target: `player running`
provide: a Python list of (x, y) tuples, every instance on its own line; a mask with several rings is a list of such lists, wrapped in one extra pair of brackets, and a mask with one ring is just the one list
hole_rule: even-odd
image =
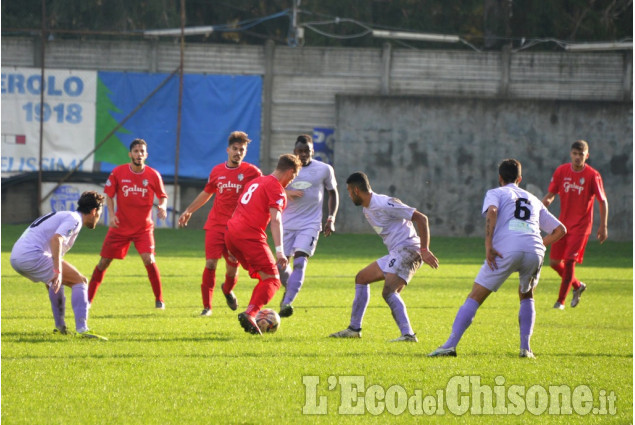
[(83, 226), (94, 229), (101, 215), (104, 197), (96, 192), (90, 191), (82, 193), (77, 203), (77, 212), (65, 211), (53, 212), (38, 218), (29, 226), (13, 246), (10, 259), (12, 267), (20, 274), (35, 282), (43, 282), (47, 286), (56, 328), (54, 332), (62, 334), (68, 333), (65, 321), (66, 299), (62, 285), (70, 286), (72, 293), (71, 302), (75, 318), (76, 331), (80, 336), (88, 338), (107, 339), (91, 332), (87, 325), (89, 306), (87, 294), (87, 279), (74, 266), (62, 258), (70, 250)]
[(322, 207), (325, 189), (328, 194), (328, 217), (324, 226), (324, 235), (328, 236), (335, 232), (334, 224), (339, 202), (338, 193), (336, 189), (337, 185), (332, 167), (325, 163), (313, 160), (313, 142), (310, 135), (299, 135), (296, 141), (294, 151), (302, 163), (302, 167), (297, 176), (286, 191), (288, 198), (288, 204), (282, 215), (284, 238), (285, 256), (290, 259), (293, 255), (293, 272), (289, 264), (285, 269), (279, 269), (282, 284), (286, 289), (281, 304), (280, 317), (290, 317), (293, 313), (293, 303), (304, 282), (305, 272), (309, 257), (313, 256), (322, 226)]
[(601, 174), (586, 163), (589, 156), (587, 141), (579, 140), (572, 144), (570, 153), (571, 163), (563, 164), (556, 169), (551, 180), (548, 190), (542, 201), (546, 208), (550, 206), (556, 195), (560, 195), (560, 213), (559, 218), (567, 228), (567, 235), (553, 245), (550, 251), (550, 266), (561, 276), (561, 284), (558, 299), (554, 305), (554, 309), (564, 309), (564, 303), (572, 285), (574, 289), (570, 307), (576, 307), (582, 294), (588, 286), (575, 277), (575, 262), (582, 264), (586, 245), (592, 230), (593, 220), (593, 203), (596, 195), (599, 203), (600, 219), (600, 224), (597, 234), (597, 238), (601, 244), (607, 239), (608, 202), (604, 190)]
[[(535, 320), (535, 308), (533, 294), (538, 283), (546, 247), (564, 236), (567, 229), (546, 208), (534, 195), (518, 187), (522, 179), (521, 166), (520, 162), (514, 159), (505, 159), (499, 166), (499, 187), (488, 191), (483, 202), (482, 215), (486, 217), (485, 236), (486, 259), (475, 280), (473, 287), (464, 304), (459, 308), (452, 327), (451, 335), (443, 345), (428, 355), (429, 357), (450, 356), (456, 357), (456, 348), (463, 334), (472, 322), (479, 307), (492, 292), (496, 292), (513, 272), (519, 272), (519, 288), (520, 308), (518, 317), (520, 329), (520, 357), (535, 357), (529, 345)], [(549, 234), (541, 238), (541, 229)]]
[[(227, 224), (228, 230), (225, 235), (227, 249), (249, 273), (250, 277), (258, 280), (246, 310), (238, 315), (238, 319), (245, 332), (262, 335), (255, 321), (255, 316), (273, 297), (281, 284), (277, 266), (284, 269), (289, 262), (284, 254), (283, 239), (282, 212), (288, 203), (284, 189), (297, 175), (302, 163), (295, 155), (288, 154), (280, 156), (276, 169), (271, 175), (255, 178), (244, 190), (233, 215)], [(274, 258), (268, 245), (265, 230), (269, 223), (277, 257)]]
[[(438, 269), (438, 260), (429, 249), (429, 235), (428, 218), (424, 214), (394, 198), (372, 192), (368, 178), (363, 172), (357, 172), (350, 175), (346, 182), (349, 195), (355, 206), (363, 206), (363, 212), (370, 225), (382, 238), (389, 253), (361, 270), (355, 277), (355, 297), (353, 303), (349, 327), (329, 336), (337, 338), (361, 338), (362, 322), (370, 297), (370, 284), (374, 282), (384, 280), (382, 295), (389, 307), (402, 335), (390, 342), (419, 342), (411, 326), (405, 304), (400, 294), (421, 265), (422, 261), (434, 269)], [(417, 224), (418, 236), (413, 223)]]
[[(155, 308), (165, 309), (162, 293), (162, 283), (154, 255), (155, 244), (154, 237), (154, 225), (151, 215), (155, 195), (159, 199), (158, 212), (159, 219), (165, 219), (167, 215), (167, 197), (161, 176), (158, 172), (145, 164), (148, 155), (146, 142), (142, 139), (136, 139), (131, 142), (129, 154), (131, 163), (118, 166), (112, 171), (105, 185), (106, 203), (109, 215), (109, 228), (102, 247), (100, 260), (94, 270), (89, 284), (88, 293), (89, 302), (92, 302), (108, 268), (113, 259), (124, 259), (132, 241), (141, 257), (149, 278), (155, 298)], [(115, 196), (117, 208), (115, 213)]]
[(263, 175), (256, 166), (242, 161), (246, 155), (248, 145), (251, 141), (246, 133), (239, 131), (234, 131), (229, 135), (227, 151), (228, 157), (227, 161), (214, 167), (211, 171), (207, 183), (204, 188), (179, 217), (179, 227), (186, 227), (192, 215), (215, 195), (215, 199), (204, 226), (205, 232), (205, 255), (206, 261), (202, 279), (201, 290), (203, 305), (201, 316), (212, 316), (212, 297), (216, 282), (216, 272), (217, 262), (221, 257), (225, 257), (226, 267), (225, 282), (221, 287), (227, 303), (232, 310), (236, 310), (238, 306), (237, 300), (233, 291), (238, 279), (238, 263), (234, 257), (229, 255), (225, 243), (225, 235), (227, 227), (227, 221), (231, 218), (244, 187), (255, 178)]

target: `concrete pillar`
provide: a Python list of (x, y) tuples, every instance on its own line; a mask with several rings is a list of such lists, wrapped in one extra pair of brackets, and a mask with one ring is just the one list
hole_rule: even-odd
[(391, 62), (392, 56), (391, 47), (391, 43), (384, 43), (382, 51), (382, 63), (381, 86), (381, 95), (390, 95), (390, 82)]
[(633, 98), (633, 77), (632, 79), (633, 71), (633, 56), (632, 49), (624, 53), (624, 88), (623, 101), (631, 102)]
[(501, 60), (501, 77), (499, 89), (499, 96), (505, 98), (509, 97), (510, 85), (511, 61), (511, 44), (507, 44), (502, 47), (500, 56)]
[(265, 73), (263, 77), (262, 116), (262, 129), (260, 153), (260, 167), (266, 175), (271, 171), (271, 146), (272, 124), (273, 85), (273, 76), (275, 49), (275, 43), (271, 40), (267, 40), (264, 47), (265, 51)]

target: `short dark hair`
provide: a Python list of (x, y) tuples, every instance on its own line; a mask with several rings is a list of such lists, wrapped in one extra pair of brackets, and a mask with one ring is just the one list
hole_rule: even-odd
[(234, 131), (229, 135), (228, 140), (228, 146), (230, 146), (235, 143), (241, 143), (248, 144), (252, 141), (248, 138), (248, 134), (244, 132), (240, 131)]
[(363, 192), (367, 193), (371, 191), (371, 188), (368, 177), (365, 173), (359, 171), (355, 172), (348, 177), (345, 184), (356, 187)]
[(300, 160), (296, 155), (290, 154), (284, 154), (279, 157), (279, 159), (275, 170), (284, 171), (282, 172), (292, 169), (297, 172), (302, 168), (302, 164)]
[(135, 138), (131, 143), (129, 147), (129, 150), (132, 151), (135, 146), (138, 145), (143, 145), (147, 147), (147, 144), (145, 140), (140, 138)]
[(308, 144), (313, 145), (313, 140), (311, 136), (307, 134), (302, 134), (297, 137), (295, 144), (297, 146), (298, 143)]
[(84, 214), (88, 214), (95, 208), (99, 209), (103, 206), (104, 200), (104, 196), (94, 191), (87, 191), (82, 193), (77, 203), (77, 211)]
[(576, 140), (571, 146), (571, 150), (579, 150), (584, 152), (589, 150), (588, 144), (586, 141), (582, 140)]
[(499, 174), (505, 183), (515, 183), (522, 174), (522, 168), (521, 164), (518, 160), (514, 159), (504, 159), (499, 166)]

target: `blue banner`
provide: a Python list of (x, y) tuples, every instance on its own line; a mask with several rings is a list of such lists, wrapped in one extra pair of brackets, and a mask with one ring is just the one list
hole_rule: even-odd
[[(184, 78), (182, 115), (179, 157), (179, 177), (207, 178), (212, 167), (227, 160), (227, 139), (230, 133), (237, 130), (246, 132), (251, 140), (245, 161), (259, 166), (262, 79), (258, 76), (238, 76), (186, 74)], [(174, 175), (176, 151), (176, 137), (178, 105), (178, 75), (174, 75), (163, 87), (126, 122), (122, 128), (94, 154), (97, 171), (111, 171), (115, 166), (129, 161), (127, 155), (129, 143), (136, 138), (143, 138), (148, 144), (148, 164), (164, 175)], [(108, 72), (98, 72), (97, 109), (95, 144), (100, 142), (116, 124), (120, 122), (166, 79), (167, 74)]]

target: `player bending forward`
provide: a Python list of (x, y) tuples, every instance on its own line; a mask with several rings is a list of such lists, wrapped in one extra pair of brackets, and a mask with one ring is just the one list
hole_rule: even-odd
[[(382, 295), (388, 305), (402, 335), (390, 342), (419, 342), (409, 320), (404, 302), (400, 296), (401, 292), (421, 265), (422, 261), (434, 269), (438, 268), (438, 260), (429, 249), (429, 236), (428, 219), (424, 214), (394, 198), (372, 192), (367, 176), (360, 171), (349, 176), (346, 182), (349, 195), (356, 206), (363, 206), (363, 212), (370, 224), (381, 237), (389, 253), (361, 270), (355, 277), (355, 297), (353, 303), (350, 323), (348, 328), (329, 336), (339, 338), (361, 338), (362, 322), (370, 297), (370, 284), (377, 281), (384, 280)], [(413, 221), (416, 225), (419, 234), (414, 230)]]
[[(518, 187), (522, 178), (520, 162), (514, 159), (506, 159), (499, 165), (499, 188), (492, 189), (487, 192), (484, 200), (482, 212), (486, 219), (485, 235), (486, 259), (474, 282), (472, 290), (465, 302), (459, 309), (453, 323), (451, 335), (443, 345), (428, 355), (429, 357), (448, 356), (456, 357), (456, 347), (463, 334), (472, 322), (479, 307), (492, 292), (496, 292), (513, 272), (519, 272), (519, 286), (520, 308), (518, 317), (520, 329), (520, 357), (534, 358), (530, 345), (535, 319), (535, 309), (533, 293), (538, 281), (546, 247), (564, 236), (566, 232), (564, 225), (558, 221), (534, 195)], [(541, 238), (541, 229), (549, 234)]]
[(10, 259), (11, 265), (17, 272), (35, 282), (43, 282), (47, 286), (56, 328), (55, 333), (68, 334), (65, 319), (66, 298), (61, 284), (70, 287), (72, 292), (71, 302), (75, 318), (76, 330), (81, 337), (107, 339), (91, 332), (87, 326), (89, 306), (87, 294), (87, 279), (74, 266), (62, 258), (73, 245), (83, 225), (93, 230), (100, 218), (104, 197), (96, 192), (83, 192), (77, 203), (77, 212), (65, 211), (53, 212), (38, 218), (30, 225), (13, 246)]
[[(285, 268), (289, 262), (284, 254), (281, 212), (286, 208), (287, 199), (284, 189), (297, 175), (302, 163), (295, 155), (287, 154), (280, 157), (276, 168), (272, 174), (256, 178), (245, 188), (232, 217), (227, 223), (228, 228), (224, 238), (228, 250), (249, 273), (250, 277), (259, 280), (253, 291), (247, 310), (238, 315), (239, 322), (246, 332), (260, 335), (261, 332), (255, 321), (255, 316), (273, 297), (281, 285), (277, 267)], [(265, 230), (269, 222), (276, 253), (276, 259), (272, 254), (267, 243), (267, 237)]]

